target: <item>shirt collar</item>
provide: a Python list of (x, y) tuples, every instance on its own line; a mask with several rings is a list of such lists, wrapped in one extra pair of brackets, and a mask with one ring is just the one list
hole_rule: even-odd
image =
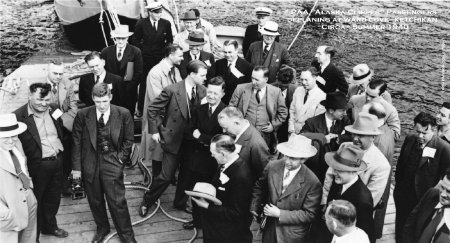
[[(99, 75), (99, 82), (104, 82), (104, 80), (106, 76), (106, 70), (104, 70), (102, 74)], [(96, 75), (93, 76), (95, 76), (94, 79), (96, 79)]]
[(236, 65), (236, 63), (238, 59), (237, 57), (235, 60), (230, 63), (229, 61), (227, 65), (231, 64), (231, 67), (235, 67)]
[[(110, 106), (109, 109), (105, 112), (103, 113), (104, 115), (103, 117), (105, 125), (108, 121), (110, 116), (111, 108)], [(96, 108), (97, 121), (98, 121), (102, 113), (97, 110)]]
[(218, 103), (213, 106), (209, 105), (210, 108), (211, 106), (211, 110), (213, 114), (214, 112), (220, 103), (220, 100)]
[(350, 187), (355, 183), (356, 183), (359, 178), (359, 176), (357, 176), (349, 182), (342, 185), (342, 194)]
[(239, 157), (240, 156), (236, 153), (234, 153), (230, 155), (232, 156), (228, 162), (223, 165), (223, 169), (222, 172), (223, 172), (236, 161)]
[[(302, 166), (301, 164), (297, 169), (291, 170), (289, 170), (290, 176), (296, 175), (301, 168)], [(285, 176), (288, 170), (285, 166), (284, 170), (284, 174)]]
[(269, 45), (268, 46), (267, 44), (263, 42), (263, 51), (267, 45), (268, 47), (268, 50), (270, 50), (271, 46), (273, 43)]
[(321, 71), (322, 73), (331, 62), (327, 62), (329, 63), (322, 64), (320, 65), (321, 69)]
[(125, 46), (123, 48), (119, 48), (116, 44), (116, 51), (118, 54), (119, 50), (122, 50), (122, 52), (126, 49), (127, 45), (126, 43)]
[(166, 74), (167, 76), (174, 65), (166, 58), (164, 58), (161, 62), (162, 72)]
[[(195, 60), (195, 55), (193, 54), (189, 51), (189, 55), (190, 54), (192, 60)], [(200, 53), (201, 55), (200, 51), (197, 55), (200, 60)]]
[(41, 118), (45, 115), (50, 112), (51, 108), (50, 106), (45, 112), (41, 113), (37, 113), (31, 108), (29, 104), (28, 105), (28, 113), (29, 117), (31, 115)]
[(236, 136), (235, 141), (237, 141), (244, 132), (250, 127), (250, 123), (246, 120), (245, 119), (246, 124), (243, 130)]
[[(192, 88), (196, 86), (194, 85), (193, 87), (190, 83), (189, 85), (189, 82), (185, 81), (186, 91), (188, 95), (189, 98), (193, 98), (191, 97), (190, 97), (192, 92)], [(196, 88), (195, 91), (196, 92), (197, 92)]]

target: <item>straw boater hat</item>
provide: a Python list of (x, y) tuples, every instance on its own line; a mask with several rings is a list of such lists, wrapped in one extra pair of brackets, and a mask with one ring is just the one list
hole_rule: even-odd
[(266, 35), (277, 36), (281, 34), (278, 31), (278, 24), (272, 21), (267, 21), (262, 29), (258, 31), (263, 35)]
[(366, 169), (367, 165), (362, 159), (364, 155), (364, 151), (357, 146), (350, 143), (343, 143), (340, 147), (337, 152), (327, 152), (324, 158), (328, 166), (336, 170), (352, 172), (362, 171)]
[(353, 69), (353, 73), (350, 77), (349, 81), (354, 84), (357, 85), (359, 85), (369, 80), (370, 80), (374, 73), (373, 69), (370, 69), (368, 65), (366, 64), (357, 64)]
[(326, 95), (326, 99), (321, 101), (320, 104), (326, 108), (339, 109), (346, 109), (350, 108), (350, 106), (347, 101), (346, 95), (343, 92), (337, 91), (329, 93)]
[(113, 38), (117, 38), (119, 37), (123, 38), (128, 37), (134, 34), (132, 33), (134, 32), (129, 32), (129, 26), (127, 25), (118, 25), (116, 29), (111, 31), (111, 35)]
[(195, 30), (191, 32), (190, 32), (188, 37), (189, 38), (184, 41), (190, 45), (192, 45), (197, 46), (206, 44), (206, 42), (204, 39), (204, 35), (203, 31), (199, 30)]
[(186, 21), (193, 20), (197, 20), (198, 18), (196, 16), (194, 11), (192, 10), (190, 11), (185, 12), (183, 18), (182, 16), (181, 20)]
[(158, 10), (162, 8), (162, 3), (160, 2), (150, 2), (145, 8), (150, 11), (153, 11)]
[(17, 120), (16, 116), (13, 114), (1, 114), (0, 117), (0, 137), (4, 138), (18, 135), (22, 133), (27, 129), (27, 125), (25, 123), (19, 122)]
[(383, 133), (382, 131), (378, 129), (378, 118), (374, 115), (370, 114), (366, 112), (360, 112), (357, 118), (353, 124), (354, 125), (349, 125), (345, 127), (345, 130), (351, 133), (362, 135), (379, 135)]
[(289, 157), (298, 158), (309, 158), (313, 156), (317, 153), (317, 149), (313, 146), (311, 144), (311, 139), (308, 138), (302, 135), (295, 135), (295, 134), (291, 136), (287, 142), (284, 142), (277, 145), (277, 150), (281, 153)]
[(269, 16), (272, 14), (272, 10), (266, 7), (257, 7), (255, 10), (256, 15)]
[(197, 182), (194, 187), (192, 191), (185, 191), (186, 194), (193, 197), (199, 197), (203, 198), (212, 202), (216, 205), (222, 205), (222, 202), (218, 199), (216, 197), (216, 190), (214, 186), (208, 183), (201, 182)]

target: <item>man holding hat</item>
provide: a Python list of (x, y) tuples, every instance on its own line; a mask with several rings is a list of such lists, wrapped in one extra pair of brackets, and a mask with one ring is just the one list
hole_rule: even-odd
[(143, 59), (143, 74), (139, 88), (138, 109), (137, 115), (141, 116), (143, 110), (146, 88), (146, 78), (151, 68), (160, 62), (160, 60), (164, 58), (164, 54), (165, 46), (173, 41), (172, 25), (168, 20), (161, 18), (162, 8), (161, 2), (150, 2), (146, 7), (149, 13), (149, 18), (140, 19), (136, 24), (135, 31), (132, 39), (132, 43), (141, 48)]
[(288, 142), (284, 142), (277, 145), (278, 151), (285, 156), (282, 159), (269, 162), (260, 178), (256, 183), (253, 189), (253, 197), (250, 210), (255, 217), (267, 217), (262, 238), (262, 243), (291, 242), (308, 242), (307, 235), (308, 230), (311, 224), (319, 212), (322, 185), (312, 171), (305, 166), (304, 162), (317, 153), (316, 148), (311, 145), (311, 140), (301, 135), (294, 135), (289, 138)]
[(128, 39), (133, 33), (129, 31), (129, 25), (119, 25), (115, 30), (111, 31), (111, 37), (115, 39), (116, 44), (104, 48), (101, 53), (101, 58), (105, 60), (105, 69), (110, 72), (123, 78), (118, 85), (120, 99), (125, 108), (129, 110), (132, 115), (134, 116), (137, 98), (137, 88), (142, 79), (143, 65), (142, 55), (140, 49), (127, 43)]
[[(367, 64), (358, 64), (353, 68), (353, 72), (349, 79), (350, 85), (348, 91), (347, 97), (349, 100), (352, 96), (357, 95), (364, 94), (369, 83), (374, 74), (374, 70), (370, 68)], [(381, 97), (387, 101), (392, 104), (392, 99), (390, 93), (386, 91), (381, 94)]]
[(189, 51), (185, 51), (183, 54), (183, 59), (179, 67), (181, 75), (183, 79), (187, 77), (187, 69), (188, 63), (192, 60), (199, 60), (204, 62), (208, 65), (207, 80), (208, 80), (215, 76), (215, 62), (214, 55), (208, 52), (201, 50), (206, 43), (204, 36), (204, 32), (199, 30), (195, 30), (190, 32), (188, 37), (185, 41), (189, 46)]
[[(257, 22), (258, 23), (247, 26), (243, 42), (243, 53), (245, 56), (250, 46), (253, 42), (260, 41), (262, 40), (262, 36), (260, 32), (263, 28), (266, 22), (270, 20), (270, 17), (273, 11), (270, 9), (266, 7), (258, 7), (255, 9), (255, 13), (257, 18)], [(275, 40), (275, 41), (279, 42), (279, 36), (277, 36)]]
[(18, 135), (24, 132), (28, 128), (23, 122), (17, 122), (15, 114), (2, 114), (0, 117), (0, 159), (0, 178), (2, 178), (0, 189), (0, 239), (2, 242), (15, 243), (27, 243), (36, 241), (37, 227), (37, 220), (36, 216), (37, 210), (37, 202), (32, 190), (33, 185), (27, 169), (26, 160)]
[[(189, 48), (189, 42), (185, 41), (188, 40), (189, 36), (192, 31), (197, 30), (203, 32), (203, 30), (199, 29), (196, 28), (197, 21), (198, 19), (195, 14), (194, 10), (190, 10), (185, 13), (181, 19), (183, 21), (185, 28), (185, 30), (175, 35), (174, 39), (174, 43), (177, 44), (182, 47), (183, 51), (183, 52), (191, 50)], [(203, 36), (203, 41), (204, 43), (201, 49), (202, 50), (206, 52), (211, 53), (211, 47), (209, 39), (210, 38), (206, 35)]]
[[(350, 143), (346, 143), (341, 145), (341, 146), (337, 152), (329, 152), (325, 154), (325, 160), (331, 169), (332, 173), (334, 177), (326, 203), (328, 204), (334, 200), (347, 200), (355, 206), (357, 214), (356, 226), (366, 232), (370, 239), (373, 239), (373, 201), (371, 193), (358, 175), (358, 173), (367, 169), (367, 165), (363, 158), (364, 154), (363, 150), (357, 146)], [(319, 243), (329, 243), (332, 239), (332, 235), (328, 230), (326, 226), (325, 220), (321, 220), (319, 227), (315, 229)]]
[(216, 200), (212, 200), (206, 196), (194, 195), (192, 199), (201, 209), (201, 218), (203, 230), (203, 242), (208, 243), (227, 243), (231, 242), (242, 243), (252, 243), (252, 234), (250, 230), (251, 219), (250, 212), (250, 202), (253, 183), (252, 174), (248, 165), (243, 159), (239, 157), (238, 151), (233, 138), (228, 135), (216, 135), (211, 139), (210, 150), (211, 154), (217, 161), (219, 168), (213, 178), (211, 184), (216, 188), (217, 194), (217, 198), (222, 204), (220, 205)]
[(276, 37), (280, 35), (278, 31), (278, 24), (272, 21), (267, 21), (261, 30), (259, 30), (264, 40), (254, 42), (251, 44), (248, 51), (245, 55), (245, 59), (254, 66), (262, 65), (269, 69), (269, 83), (274, 83), (276, 80), (277, 74), (280, 68), (283, 64), (290, 66), (291, 62), (289, 53), (286, 47), (278, 42), (275, 42)]

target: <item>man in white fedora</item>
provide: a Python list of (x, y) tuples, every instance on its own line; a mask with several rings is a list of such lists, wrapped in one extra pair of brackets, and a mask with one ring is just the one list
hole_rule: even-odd
[(0, 241), (11, 243), (28, 243), (36, 241), (37, 227), (37, 202), (32, 190), (33, 186), (26, 163), (26, 159), (18, 135), (24, 132), (28, 128), (23, 122), (17, 122), (15, 114), (2, 114), (0, 117), (0, 159), (0, 178), (2, 178), (0, 189)]
[(216, 188), (217, 194), (217, 198), (223, 204), (211, 203), (203, 197), (193, 197), (192, 199), (200, 208), (200, 212), (203, 231), (203, 242), (208, 243), (227, 243), (231, 242), (242, 243), (252, 243), (252, 234), (250, 230), (251, 219), (250, 212), (250, 206), (252, 187), (253, 185), (252, 174), (248, 165), (238, 154), (239, 150), (235, 144), (234, 140), (231, 136), (219, 134), (213, 137), (211, 140), (210, 150), (211, 154), (217, 161), (219, 168), (213, 178), (211, 184)]
[(135, 46), (128, 44), (128, 38), (134, 34), (129, 31), (129, 25), (118, 25), (111, 33), (111, 37), (115, 39), (115, 44), (104, 48), (101, 53), (101, 58), (105, 60), (105, 70), (123, 78), (118, 84), (120, 104), (124, 104), (124, 107), (128, 109), (133, 116), (134, 116), (137, 98), (137, 88), (142, 78), (143, 72), (143, 61), (140, 49)]
[(304, 162), (317, 153), (317, 149), (311, 145), (311, 140), (301, 135), (292, 135), (287, 142), (284, 142), (277, 145), (278, 151), (285, 156), (282, 159), (269, 162), (260, 178), (256, 183), (253, 189), (253, 196), (251, 206), (251, 212), (256, 217), (267, 217), (262, 238), (262, 243), (291, 242), (307, 242), (307, 233), (311, 224), (316, 217), (319, 211), (322, 186), (319, 180), (311, 170), (303, 164)]
[(251, 44), (247, 53), (245, 53), (245, 59), (254, 66), (262, 65), (269, 69), (269, 79), (268, 83), (274, 83), (276, 80), (277, 74), (280, 68), (283, 64), (291, 66), (291, 62), (289, 53), (286, 47), (278, 42), (275, 42), (276, 37), (280, 35), (278, 31), (278, 24), (272, 21), (267, 21), (264, 26), (259, 32), (260, 32), (264, 40), (254, 42)]
[[(254, 11), (257, 19), (257, 23), (247, 26), (245, 33), (242, 48), (244, 56), (248, 51), (249, 47), (253, 42), (260, 41), (262, 40), (262, 36), (260, 32), (260, 31), (264, 26), (267, 21), (270, 21), (273, 11), (270, 9), (266, 7), (257, 7)], [(279, 36), (277, 36), (275, 40), (275, 41), (279, 42)]]
[[(348, 91), (347, 97), (349, 100), (352, 96), (357, 95), (364, 94), (369, 83), (374, 74), (374, 70), (370, 68), (367, 64), (359, 64), (354, 67), (353, 68), (353, 72), (349, 79), (350, 85)], [(388, 94), (390, 93), (386, 91), (381, 94), (381, 97), (390, 103), (392, 103), (392, 99), (390, 94)]]

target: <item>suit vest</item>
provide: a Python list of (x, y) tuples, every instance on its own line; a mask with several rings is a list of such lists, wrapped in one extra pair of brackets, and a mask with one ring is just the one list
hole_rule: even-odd
[(245, 119), (247, 119), (250, 123), (251, 124), (256, 127), (266, 126), (270, 121), (269, 114), (268, 116), (266, 105), (268, 92), (266, 88), (266, 92), (264, 96), (261, 100), (259, 104), (258, 103), (256, 99), (256, 95), (252, 92), (252, 93), (247, 111), (245, 115)]

